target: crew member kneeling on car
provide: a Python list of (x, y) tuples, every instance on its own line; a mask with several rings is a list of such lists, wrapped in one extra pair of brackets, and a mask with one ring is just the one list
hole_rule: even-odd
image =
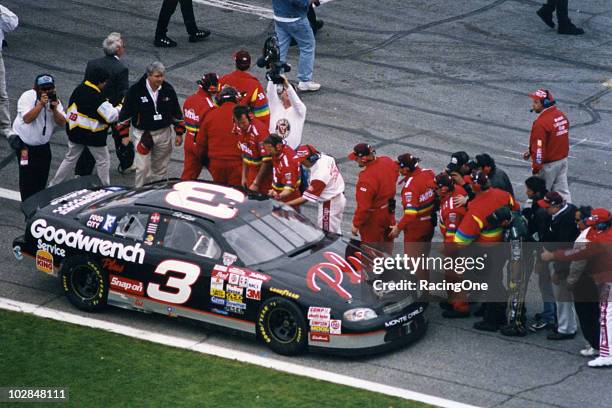
[[(281, 137), (273, 133), (268, 136), (264, 141), (264, 147), (268, 153), (272, 158), (273, 173), (272, 188), (268, 193), (271, 197), (284, 202), (289, 202), (301, 196), (299, 188), (300, 184), (300, 164), (296, 153), (292, 148), (285, 144)], [(294, 208), (299, 208), (294, 205)]]

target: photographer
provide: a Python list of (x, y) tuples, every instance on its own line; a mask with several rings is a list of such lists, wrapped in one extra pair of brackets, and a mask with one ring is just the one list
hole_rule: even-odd
[(9, 139), (11, 146), (15, 149), (19, 166), (19, 184), (22, 201), (45, 188), (48, 180), (51, 160), (50, 138), (54, 131), (56, 126), (64, 126), (66, 122), (65, 114), (62, 105), (55, 92), (54, 78), (48, 74), (41, 74), (36, 77), (33, 89), (24, 92), (18, 100), (17, 115), (13, 124), (13, 130), (16, 134)]
[(298, 75), (299, 82), (298, 87), (299, 91), (318, 91), (320, 88), (320, 84), (312, 81), (315, 53), (315, 41), (314, 34), (307, 17), (308, 7), (315, 1), (309, 0), (273, 0), (272, 3), (274, 13), (275, 27), (275, 31), (278, 37), (281, 64), (286, 62), (288, 50), (292, 39), (296, 40), (299, 50)]
[(281, 76), (283, 84), (275, 84), (271, 79), (267, 85), (267, 92), (269, 100), (270, 112), (270, 125), (269, 129), (271, 133), (276, 133), (283, 138), (286, 144), (295, 150), (301, 144), (302, 134), (307, 109), (304, 103), (300, 99), (295, 90), (289, 83), (285, 76)]

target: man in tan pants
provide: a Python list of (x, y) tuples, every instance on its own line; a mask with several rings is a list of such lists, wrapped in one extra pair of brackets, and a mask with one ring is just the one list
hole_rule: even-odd
[(171, 85), (165, 81), (165, 68), (161, 62), (154, 62), (147, 66), (146, 72), (141, 79), (129, 88), (120, 117), (118, 128), (122, 135), (128, 135), (130, 124), (134, 127), (132, 133), (136, 147), (134, 163), (135, 170), (135, 186), (140, 187), (146, 183), (168, 178), (168, 165), (172, 151), (172, 125), (176, 134), (174, 144), (180, 147), (185, 129), (182, 112), (176, 93)]

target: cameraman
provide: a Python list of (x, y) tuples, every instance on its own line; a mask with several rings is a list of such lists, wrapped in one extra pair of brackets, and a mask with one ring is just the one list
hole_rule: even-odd
[(308, 21), (307, 14), (309, 7), (315, 1), (311, 0), (272, 0), (274, 14), (275, 26), (275, 31), (278, 37), (280, 52), (280, 62), (285, 64), (291, 39), (296, 40), (299, 50), (298, 75), (299, 82), (298, 87), (299, 91), (318, 91), (320, 88), (320, 84), (312, 81), (315, 53), (315, 40), (313, 31)]
[(285, 76), (281, 76), (284, 84), (275, 84), (272, 80), (268, 81), (267, 88), (270, 110), (270, 124), (269, 129), (270, 133), (276, 133), (283, 138), (286, 144), (295, 150), (301, 144), (302, 134), (304, 124), (307, 110), (305, 105), (300, 99), (296, 92)]
[(62, 126), (66, 124), (65, 112), (55, 92), (54, 78), (48, 74), (41, 74), (36, 77), (33, 89), (24, 92), (18, 100), (17, 115), (13, 124), (13, 131), (17, 134), (9, 139), (11, 146), (15, 149), (19, 166), (19, 184), (22, 201), (45, 188), (48, 180), (51, 160), (50, 138), (56, 126)]

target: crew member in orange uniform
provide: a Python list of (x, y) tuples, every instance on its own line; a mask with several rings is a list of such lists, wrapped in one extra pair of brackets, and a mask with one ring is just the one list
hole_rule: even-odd
[(396, 184), (398, 176), (398, 164), (392, 159), (386, 156), (377, 157), (373, 147), (365, 143), (361, 143), (354, 146), (353, 150), (348, 156), (349, 160), (355, 160), (361, 169), (356, 185), (356, 207), (351, 230), (353, 235), (359, 234), (362, 241), (379, 248), (388, 253), (392, 253), (393, 239), (389, 235), (391, 228), (395, 223), (394, 211), (395, 203)]
[(186, 99), (183, 105), (183, 113), (185, 121), (186, 133), (184, 141), (184, 156), (183, 171), (181, 176), (181, 180), (197, 180), (203, 167), (200, 152), (198, 152), (196, 141), (200, 126), (208, 112), (209, 112), (215, 107), (214, 96), (219, 90), (219, 80), (216, 73), (207, 73), (201, 79), (197, 81), (198, 86), (198, 90)]

